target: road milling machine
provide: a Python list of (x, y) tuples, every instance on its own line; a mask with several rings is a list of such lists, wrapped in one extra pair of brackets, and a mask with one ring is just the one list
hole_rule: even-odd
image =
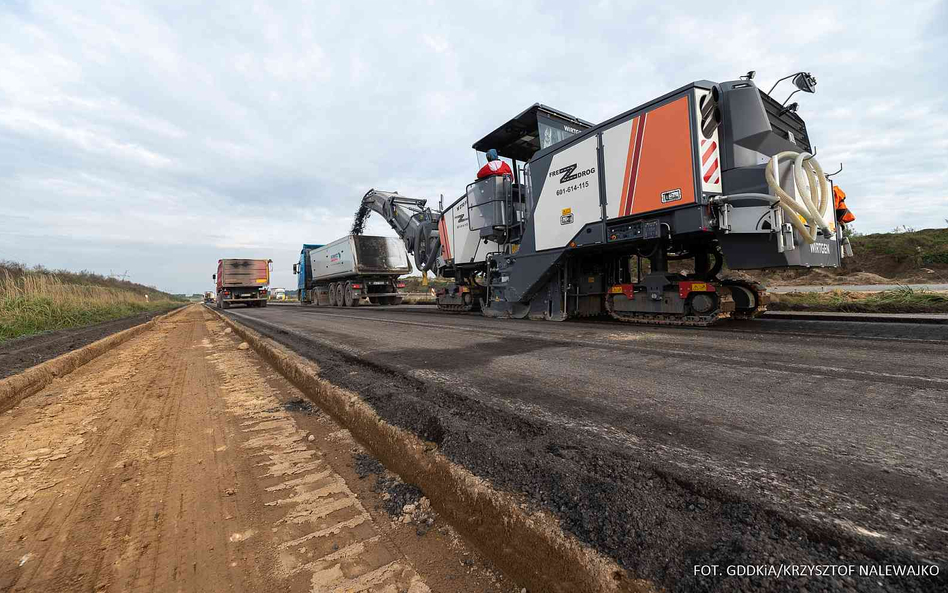
[[(721, 271), (839, 266), (844, 253), (844, 237), (835, 218), (831, 183), (817, 162), (804, 121), (796, 112), (757, 88), (750, 75), (731, 82), (696, 81), (597, 125), (537, 103), (472, 145), (480, 156), (493, 147), (511, 167), (513, 176), (492, 176), (469, 183), (464, 194), (445, 207), (433, 210), (426, 201), (371, 189), (363, 198), (351, 232), (359, 234), (372, 211), (384, 217), (403, 240), (417, 268), (455, 281), (437, 294), (439, 308), (450, 311), (480, 310), (485, 316), (557, 320), (606, 314), (626, 322), (705, 326), (726, 318), (752, 318), (766, 308), (766, 293), (758, 283), (720, 277)], [(798, 88), (812, 92), (815, 79), (802, 72), (793, 79)]]

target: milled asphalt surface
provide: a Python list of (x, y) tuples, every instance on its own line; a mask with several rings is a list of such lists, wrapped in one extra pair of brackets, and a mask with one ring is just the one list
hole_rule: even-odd
[[(445, 454), (505, 490), (522, 493), (531, 503), (555, 513), (569, 532), (619, 561), (634, 577), (648, 579), (669, 590), (901, 590), (937, 591), (948, 587), (948, 326), (806, 321), (732, 322), (713, 329), (647, 328), (602, 321), (560, 323), (485, 319), (477, 315), (450, 315), (424, 307), (308, 308), (283, 306), (227, 312), (319, 363), (328, 380), (359, 392), (384, 418), (438, 443)], [(694, 575), (696, 564), (737, 565), (825, 564), (938, 566), (939, 576), (782, 578)]]

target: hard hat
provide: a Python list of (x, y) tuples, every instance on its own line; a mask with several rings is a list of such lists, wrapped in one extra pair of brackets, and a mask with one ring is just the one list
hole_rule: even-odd
[(496, 150), (492, 148), (488, 150), (486, 155), (488, 161), (493, 161), (498, 159), (498, 154)]

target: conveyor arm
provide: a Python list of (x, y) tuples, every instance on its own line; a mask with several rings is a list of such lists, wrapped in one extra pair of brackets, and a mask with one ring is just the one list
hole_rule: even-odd
[(441, 213), (426, 207), (427, 200), (404, 197), (394, 192), (388, 192), (371, 189), (364, 196), (355, 217), (351, 231), (352, 234), (362, 234), (365, 222), (373, 210), (381, 215), (390, 225), (404, 242), (407, 251), (413, 254), (416, 268), (424, 273), (433, 267), (440, 251), (440, 239), (438, 229)]

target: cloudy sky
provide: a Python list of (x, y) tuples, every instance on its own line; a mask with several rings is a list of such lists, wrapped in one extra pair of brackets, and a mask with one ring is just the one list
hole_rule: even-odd
[[(847, 2), (460, 2), (145, 2), (0, 0), (0, 258), (47, 266), (129, 274), (130, 279), (177, 293), (210, 290), (218, 257), (271, 257), (275, 267), (273, 286), (296, 286), (290, 270), (302, 242), (324, 242), (345, 234), (360, 196), (372, 187), (433, 199), (459, 195), (477, 168), (470, 144), (532, 103), (542, 102), (595, 123), (695, 79), (730, 80), (754, 68), (764, 89), (781, 76), (803, 69), (819, 78), (816, 95), (796, 95), (824, 167), (846, 166), (837, 181), (847, 192), (860, 232), (887, 231), (900, 224), (918, 228), (945, 226), (948, 209), (948, 3), (935, 1)], [(774, 93), (780, 101), (793, 88), (787, 83)], [(391, 233), (376, 220), (368, 231)]]

